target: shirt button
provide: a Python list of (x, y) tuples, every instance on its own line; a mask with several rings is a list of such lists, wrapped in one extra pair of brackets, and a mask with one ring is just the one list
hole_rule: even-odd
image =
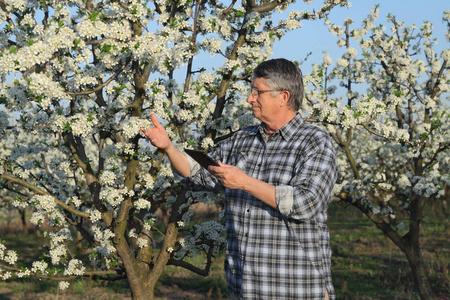
[(250, 209), (247, 209), (247, 212), (250, 212)]

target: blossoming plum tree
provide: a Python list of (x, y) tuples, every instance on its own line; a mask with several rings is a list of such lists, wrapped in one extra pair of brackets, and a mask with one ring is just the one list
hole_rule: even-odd
[[(434, 299), (421, 251), (420, 228), (426, 217), (424, 210), (426, 206), (435, 201), (445, 201), (445, 190), (449, 184), (449, 159), (450, 129), (448, 99), (450, 84), (449, 70), (450, 48), (445, 46), (441, 53), (434, 51), (438, 40), (432, 36), (432, 23), (424, 22), (421, 27), (407, 26), (390, 14), (386, 22), (391, 25), (389, 33), (383, 25), (375, 26), (379, 8), (375, 6), (371, 13), (364, 21), (360, 29), (351, 29), (352, 20), (348, 18), (343, 26), (330, 24), (328, 29), (338, 37), (338, 46), (345, 50), (334, 66), (330, 54), (324, 53), (323, 63), (315, 65), (308, 79), (309, 88), (307, 92), (309, 121), (320, 123), (328, 129), (339, 149), (340, 178), (334, 192), (341, 200), (357, 207), (390, 239), (404, 252), (410, 264), (414, 280), (422, 299)], [(445, 11), (443, 20), (449, 27), (450, 11)], [(450, 38), (450, 29), (446, 33), (447, 43)]]
[[(208, 273), (213, 254), (221, 249), (224, 243), (221, 222), (211, 221), (194, 226), (190, 224), (191, 204), (201, 201), (211, 201), (211, 195), (191, 191), (188, 185), (175, 179), (169, 164), (162, 154), (146, 142), (139, 129), (148, 126), (150, 113), (156, 113), (164, 123), (172, 139), (182, 147), (197, 147), (205, 149), (213, 144), (215, 138), (252, 122), (243, 107), (250, 72), (258, 63), (272, 55), (272, 44), (287, 31), (300, 27), (301, 21), (324, 18), (337, 5), (346, 5), (346, 1), (325, 0), (319, 9), (300, 12), (293, 10), (277, 24), (272, 20), (273, 13), (286, 10), (293, 1), (232, 1), (182, 0), (178, 1), (114, 0), (0, 0), (0, 130), (2, 146), (7, 150), (0, 153), (0, 191), (17, 208), (34, 209), (30, 221), (37, 226), (49, 226), (47, 252), (28, 266), (20, 261), (21, 254), (0, 241), (0, 278), (35, 276), (44, 279), (59, 280), (61, 289), (67, 288), (71, 279), (82, 276), (110, 280), (124, 278), (128, 279), (134, 299), (153, 298), (154, 287), (166, 265), (177, 265), (204, 275)], [(184, 259), (200, 252), (206, 253), (206, 263), (204, 269), (190, 264)], [(72, 251), (70, 245), (78, 241), (91, 252), (88, 262)], [(158, 208), (171, 208), (171, 214), (162, 225), (156, 218)], [(216, 56), (212, 67), (205, 64), (209, 56)], [(82, 242), (75, 239), (75, 232), (82, 236)], [(302, 2), (307, 10), (310, 0)]]

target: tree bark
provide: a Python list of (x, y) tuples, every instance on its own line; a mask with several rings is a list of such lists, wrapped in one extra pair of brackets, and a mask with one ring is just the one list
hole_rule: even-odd
[(407, 257), (409, 264), (411, 268), (414, 281), (416, 287), (422, 300), (437, 299), (433, 294), (423, 259), (422, 253), (421, 252), (420, 245), (416, 245), (412, 244), (407, 251), (404, 251)]
[(405, 238), (405, 242), (407, 243), (407, 248), (403, 250), (406, 255), (411, 268), (415, 285), (420, 295), (421, 299), (426, 300), (435, 298), (432, 292), (425, 266), (423, 260), (420, 241), (420, 231), (423, 213), (424, 203), (426, 200), (417, 195), (411, 199), (410, 220), (410, 228), (408, 234)]

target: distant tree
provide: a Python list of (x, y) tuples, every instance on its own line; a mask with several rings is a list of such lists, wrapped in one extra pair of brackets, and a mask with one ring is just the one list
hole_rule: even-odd
[[(325, 0), (319, 9), (300, 12), (293, 10), (276, 25), (272, 13), (284, 11), (295, 1), (206, 1), (84, 0), (0, 0), (0, 125), (1, 143), (12, 145), (11, 151), (0, 153), (0, 191), (13, 199), (13, 204), (19, 208), (33, 207), (30, 222), (37, 226), (47, 224), (53, 229), (46, 234), (49, 240), (48, 251), (29, 266), (18, 260), (21, 254), (0, 241), (0, 275), (2, 279), (33, 276), (43, 279), (59, 280), (61, 289), (67, 288), (69, 280), (82, 276), (105, 280), (128, 279), (134, 299), (153, 298), (155, 285), (166, 265), (181, 266), (202, 275), (208, 274), (213, 254), (221, 250), (224, 243), (222, 224), (214, 220), (193, 226), (190, 221), (192, 203), (211, 201), (212, 196), (189, 191), (189, 186), (176, 180), (167, 159), (146, 141), (138, 128), (149, 126), (149, 115), (154, 112), (161, 118), (172, 139), (182, 147), (195, 147), (206, 149), (214, 144), (214, 139), (253, 122), (251, 117), (244, 107), (250, 73), (255, 66), (272, 55), (272, 45), (287, 31), (301, 26), (300, 21), (324, 18), (336, 6), (345, 6), (347, 1)], [(82, 235), (84, 246), (92, 251), (88, 262), (68, 249), (74, 241), (73, 229)], [(205, 268), (189, 264), (185, 259), (201, 252), (206, 253)], [(155, 214), (159, 207), (172, 210), (165, 224), (159, 224)], [(216, 56), (210, 64), (210, 56)]]
[[(448, 99), (450, 88), (449, 68), (450, 50), (448, 46), (439, 54), (434, 49), (438, 40), (432, 36), (433, 25), (425, 21), (421, 27), (407, 26), (390, 14), (387, 19), (390, 29), (374, 24), (378, 16), (378, 7), (374, 7), (371, 14), (364, 21), (360, 29), (351, 29), (352, 19), (346, 19), (344, 26), (330, 24), (328, 29), (338, 37), (338, 46), (346, 50), (334, 65), (329, 54), (324, 52), (324, 62), (315, 65), (309, 77), (309, 88), (307, 92), (309, 121), (319, 123), (328, 129), (339, 149), (340, 178), (335, 188), (336, 196), (341, 200), (357, 207), (391, 240), (405, 253), (410, 265), (415, 284), (422, 299), (434, 299), (421, 251), (420, 234), (421, 225), (426, 219), (425, 208), (437, 201), (446, 201), (448, 196), (445, 191), (449, 185), (449, 158), (450, 129)], [(450, 11), (445, 11), (443, 20), (449, 26)], [(447, 43), (450, 36), (450, 31), (446, 31)]]

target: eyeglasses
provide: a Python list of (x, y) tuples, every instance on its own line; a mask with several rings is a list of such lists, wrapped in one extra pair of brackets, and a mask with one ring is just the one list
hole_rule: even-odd
[(255, 88), (252, 88), (251, 91), (251, 95), (256, 97), (263, 93), (267, 92), (276, 91), (280, 91), (278, 90), (259, 90)]

